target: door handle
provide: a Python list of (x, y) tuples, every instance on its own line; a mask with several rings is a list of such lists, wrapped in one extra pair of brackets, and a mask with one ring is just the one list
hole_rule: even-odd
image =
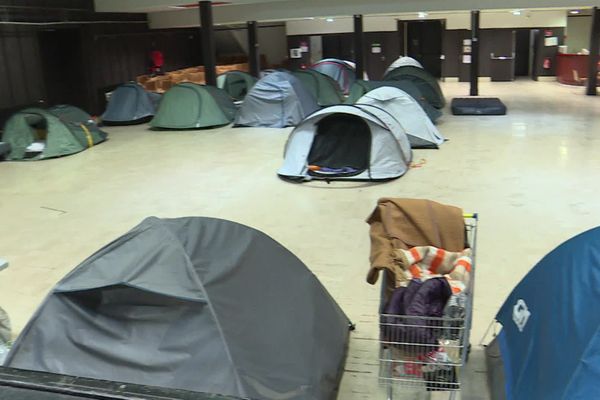
[(495, 56), (495, 54), (493, 53), (490, 54), (490, 59), (495, 60), (514, 60), (515, 56), (515, 53), (512, 54), (512, 56)]

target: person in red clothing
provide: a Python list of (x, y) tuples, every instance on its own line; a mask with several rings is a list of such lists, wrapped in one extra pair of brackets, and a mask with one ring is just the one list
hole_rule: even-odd
[(164, 72), (162, 70), (164, 63), (164, 57), (162, 52), (158, 50), (152, 50), (150, 53), (150, 74), (153, 75), (160, 75)]

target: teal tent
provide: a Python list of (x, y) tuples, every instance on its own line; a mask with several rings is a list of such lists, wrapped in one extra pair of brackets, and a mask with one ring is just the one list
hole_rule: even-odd
[(158, 111), (150, 123), (151, 128), (164, 129), (182, 129), (205, 128), (227, 125), (233, 121), (236, 111), (236, 107), (228, 94), (223, 90), (215, 87), (186, 82), (172, 87), (163, 96)]
[(107, 134), (100, 130), (89, 114), (79, 108), (68, 105), (60, 105), (49, 109), (33, 108), (24, 109), (11, 116), (5, 125), (2, 137), (2, 141), (10, 144), (11, 150), (6, 159), (11, 160), (37, 160), (63, 156), (73, 154), (84, 150), (106, 140)]
[(410, 81), (418, 87), (422, 94), (433, 107), (440, 109), (445, 106), (445, 100), (437, 79), (423, 69), (415, 66), (408, 65), (396, 68), (385, 74), (384, 79), (386, 81)]

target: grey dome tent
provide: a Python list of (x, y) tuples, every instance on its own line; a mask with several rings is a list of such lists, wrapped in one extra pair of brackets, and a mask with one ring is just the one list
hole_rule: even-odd
[(329, 76), (337, 82), (344, 93), (348, 93), (352, 84), (356, 81), (355, 73), (355, 69), (352, 64), (346, 61), (332, 58), (328, 58), (319, 61), (310, 67), (312, 69), (321, 73)]
[(146, 122), (154, 116), (160, 98), (160, 94), (147, 92), (142, 86), (136, 83), (127, 83), (120, 86), (112, 93), (108, 102), (107, 108), (101, 118), (102, 122), (106, 125), (131, 125)]
[(349, 337), (349, 320), (318, 280), (296, 256), (264, 233), (230, 221), (208, 218), (161, 219), (151, 216), (124, 235), (93, 254), (57, 284), (35, 313), (13, 346), (5, 363), (8, 367), (187, 390), (253, 399), (334, 399), (342, 375)]
[(174, 86), (163, 95), (158, 111), (150, 123), (151, 128), (166, 129), (183, 129), (206, 128), (227, 125), (233, 121), (236, 111), (236, 107), (228, 94), (223, 90), (215, 87), (186, 82)]
[(297, 125), (308, 115), (319, 109), (317, 101), (296, 77), (287, 72), (277, 71), (267, 75), (256, 83), (246, 97), (238, 112), (235, 122), (235, 126), (254, 126), (278, 128)]
[(369, 92), (359, 99), (357, 104), (369, 104), (384, 109), (394, 117), (402, 126), (408, 137), (412, 148), (436, 148), (444, 142), (444, 138), (430, 120), (421, 107), (410, 95), (398, 88), (382, 86)]
[(277, 173), (281, 178), (300, 182), (313, 179), (338, 180), (387, 180), (397, 178), (405, 174), (412, 159), (412, 153), (409, 141), (404, 130), (397, 120), (383, 109), (367, 104), (331, 106), (313, 114), (292, 131), (286, 144), (283, 164)]
[(217, 87), (226, 91), (234, 101), (242, 101), (247, 94), (257, 81), (257, 79), (248, 73), (241, 71), (229, 71), (222, 74), (217, 77)]
[(390, 66), (386, 69), (385, 74), (386, 74), (397, 68), (404, 66), (411, 66), (423, 69), (423, 67), (421, 63), (415, 59), (411, 57), (405, 56), (400, 56), (400, 57), (390, 64)]
[(330, 77), (317, 71), (308, 69), (309, 70), (300, 70), (293, 72), (293, 75), (298, 78), (317, 100), (318, 106), (328, 106), (340, 104), (343, 102), (342, 95), (338, 83)]
[(80, 152), (106, 140), (107, 134), (100, 130), (89, 114), (79, 108), (68, 105), (59, 105), (48, 109), (30, 108), (19, 111), (10, 117), (5, 124), (1, 141), (8, 143), (11, 149), (6, 158), (10, 160), (37, 160), (63, 156)]
[(418, 87), (422, 94), (433, 107), (440, 109), (445, 106), (445, 100), (437, 79), (423, 69), (415, 66), (403, 66), (394, 69), (384, 75), (384, 81), (409, 81), (413, 83)]
[(347, 104), (354, 104), (363, 96), (370, 91), (385, 86), (392, 87), (400, 89), (407, 93), (417, 101), (433, 123), (435, 123), (438, 118), (442, 116), (442, 111), (432, 106), (425, 98), (417, 86), (413, 83), (407, 80), (397, 81), (373, 81), (357, 80), (352, 86), (349, 94), (344, 103)]

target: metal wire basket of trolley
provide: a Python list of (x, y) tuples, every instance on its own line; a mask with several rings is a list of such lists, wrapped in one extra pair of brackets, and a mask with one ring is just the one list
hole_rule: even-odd
[[(469, 340), (473, 305), (476, 237), (478, 216), (474, 214), (463, 214), (460, 209), (424, 200), (387, 199), (387, 203), (370, 217), (372, 245), (381, 247), (384, 242), (377, 239), (388, 238), (383, 250), (391, 254), (388, 267), (382, 264), (381, 252), (371, 251), (372, 269), (368, 277), (372, 278), (373, 271), (385, 269), (381, 284), (379, 344), (379, 381), (384, 387), (388, 399), (441, 391), (447, 392), (449, 398), (453, 400), (461, 389), (461, 371), (467, 360), (470, 348)], [(454, 224), (449, 230), (443, 227), (444, 222)], [(444, 216), (441, 222), (436, 221), (437, 216)], [(391, 208), (392, 217), (385, 217)], [(372, 263), (379, 258), (378, 264)]]

